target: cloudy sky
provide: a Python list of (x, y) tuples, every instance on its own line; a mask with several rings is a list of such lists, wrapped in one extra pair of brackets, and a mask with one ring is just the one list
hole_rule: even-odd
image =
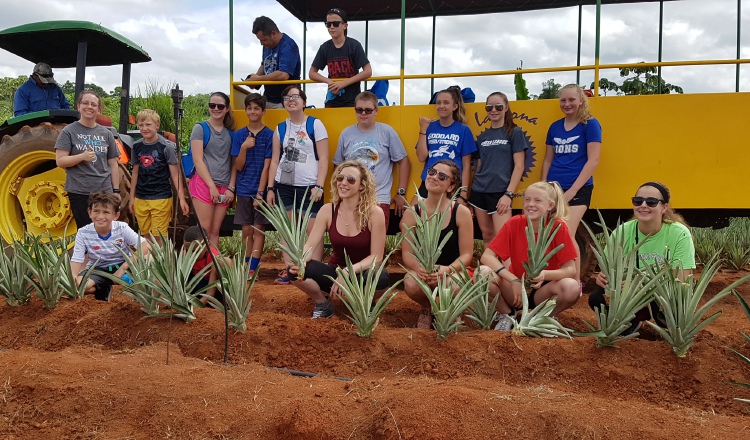
[[(177, 82), (187, 94), (229, 89), (229, 23), (228, 0), (3, 0), (0, 29), (42, 20), (89, 20), (121, 33), (144, 48), (153, 58), (153, 62), (133, 65), (133, 91), (149, 83), (167, 87)], [(436, 29), (436, 73), (514, 69), (522, 63), (525, 68), (576, 65), (578, 12), (576, 8), (476, 16), (438, 18)], [(736, 57), (737, 0), (683, 0), (664, 2), (663, 60), (668, 61), (708, 59), (732, 59)], [(601, 63), (657, 61), (659, 3), (614, 5), (603, 7)], [(276, 3), (268, 0), (234, 0), (234, 70), (236, 79), (256, 70), (260, 62), (261, 47), (250, 30), (254, 17), (268, 15), (302, 47), (303, 25)], [(735, 66), (664, 68), (663, 75), (668, 82), (682, 86), (686, 92), (726, 92), (735, 89)], [(399, 23), (395, 21), (370, 22), (369, 57), (375, 75), (396, 75), (399, 70)], [(430, 73), (432, 19), (407, 20), (406, 74)], [(512, 76), (485, 78), (467, 78), (436, 80), (436, 89), (455, 84), (472, 87), (480, 100), (494, 89), (513, 93)], [(594, 64), (595, 7), (586, 5), (583, 10), (582, 64)], [(32, 69), (32, 63), (0, 49), (0, 77), (27, 75)], [(120, 67), (88, 68), (86, 82), (93, 82), (110, 91), (120, 83)], [(308, 23), (306, 72), (319, 45), (329, 37), (322, 23)], [(525, 75), (530, 93), (540, 93), (542, 81), (552, 78), (559, 83), (576, 82), (575, 72)], [(430, 80), (415, 80), (406, 82), (406, 103), (423, 103), (429, 99)], [(742, 58), (750, 58), (750, 2), (742, 0)], [(365, 44), (364, 22), (350, 22), (349, 35)], [(310, 104), (321, 105), (324, 92), (323, 86), (309, 86)], [(741, 69), (741, 91), (750, 90), (750, 65)], [(55, 71), (58, 81), (74, 80), (74, 68)], [(398, 100), (398, 83), (391, 81), (390, 100)], [(602, 76), (620, 82), (618, 71), (603, 71)], [(582, 85), (593, 82), (593, 71), (581, 74)]]

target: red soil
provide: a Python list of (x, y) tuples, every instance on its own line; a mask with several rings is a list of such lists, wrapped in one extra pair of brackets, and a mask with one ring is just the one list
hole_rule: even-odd
[[(296, 288), (271, 285), (277, 270), (266, 265), (256, 286), (246, 334), (229, 331), (229, 364), (223, 364), (224, 332), (223, 316), (211, 308), (197, 311), (197, 320), (189, 324), (166, 318), (146, 319), (136, 304), (124, 295), (115, 295), (109, 304), (88, 297), (80, 301), (62, 301), (55, 310), (46, 311), (37, 299), (19, 308), (0, 305), (0, 437), (8, 439), (144, 439), (161, 438), (184, 439), (447, 439), (502, 438), (508, 435), (518, 439), (750, 439), (749, 406), (732, 398), (750, 398), (750, 390), (733, 386), (729, 382), (750, 382), (750, 368), (728, 352), (729, 347), (750, 355), (750, 346), (740, 335), (740, 331), (750, 332), (750, 324), (733, 296), (719, 302), (724, 315), (702, 332), (684, 360), (672, 355), (671, 348), (649, 329), (642, 330), (643, 338), (622, 343), (620, 349), (599, 349), (592, 338), (534, 339), (470, 327), (439, 342), (434, 332), (414, 329), (419, 307), (400, 294), (385, 311), (372, 339), (357, 338), (341, 304), (334, 319), (310, 321), (312, 306)], [(594, 320), (584, 298), (559, 318), (565, 326), (584, 331), (583, 319)], [(709, 297), (742, 274), (722, 273), (711, 283)], [(315, 378), (296, 377), (267, 367), (300, 370), (320, 374)], [(750, 286), (744, 285), (739, 291), (750, 300)]]

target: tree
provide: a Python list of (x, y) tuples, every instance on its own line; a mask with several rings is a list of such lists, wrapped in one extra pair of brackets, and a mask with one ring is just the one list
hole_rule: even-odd
[[(516, 100), (529, 100), (529, 92), (526, 86), (526, 82), (523, 78), (522, 73), (514, 74), (514, 83), (516, 94)], [(522, 70), (522, 60), (521, 65), (517, 70)]]
[(534, 97), (534, 99), (557, 99), (562, 85), (555, 83), (554, 79), (550, 79), (542, 83), (542, 91), (539, 95)]
[(20, 76), (16, 78), (6, 77), (0, 79), (0, 121), (4, 121), (13, 116), (14, 95), (16, 91), (28, 78), (28, 76)]
[[(91, 83), (84, 83), (84, 89), (92, 90), (96, 92), (101, 98), (112, 96), (106, 92), (103, 88), (95, 84)], [(60, 85), (63, 92), (66, 96), (70, 96), (74, 95), (75, 91), (75, 83), (68, 80), (64, 84)]]
[[(600, 89), (604, 91), (605, 96), (608, 91), (614, 91), (618, 94), (633, 95), (669, 94), (673, 92), (681, 94), (684, 93), (682, 87), (665, 82), (664, 77), (659, 77), (657, 67), (632, 67), (632, 68), (620, 68), (620, 77), (626, 78), (620, 86), (603, 77), (600, 81)], [(594, 82), (590, 87), (593, 88)]]

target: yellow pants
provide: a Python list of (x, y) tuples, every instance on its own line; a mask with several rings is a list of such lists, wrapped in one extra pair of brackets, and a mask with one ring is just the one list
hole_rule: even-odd
[(169, 225), (173, 212), (173, 198), (163, 199), (147, 200), (135, 198), (134, 205), (136, 218), (139, 226), (140, 234), (144, 236), (150, 233), (155, 237), (163, 236), (167, 238)]

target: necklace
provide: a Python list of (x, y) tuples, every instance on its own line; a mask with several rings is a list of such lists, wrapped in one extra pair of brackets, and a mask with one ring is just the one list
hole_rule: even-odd
[(348, 223), (344, 218), (341, 212), (339, 210), (339, 216), (342, 220), (346, 226), (349, 226), (350, 224), (354, 219), (355, 215), (353, 214), (351, 219), (350, 219)]

